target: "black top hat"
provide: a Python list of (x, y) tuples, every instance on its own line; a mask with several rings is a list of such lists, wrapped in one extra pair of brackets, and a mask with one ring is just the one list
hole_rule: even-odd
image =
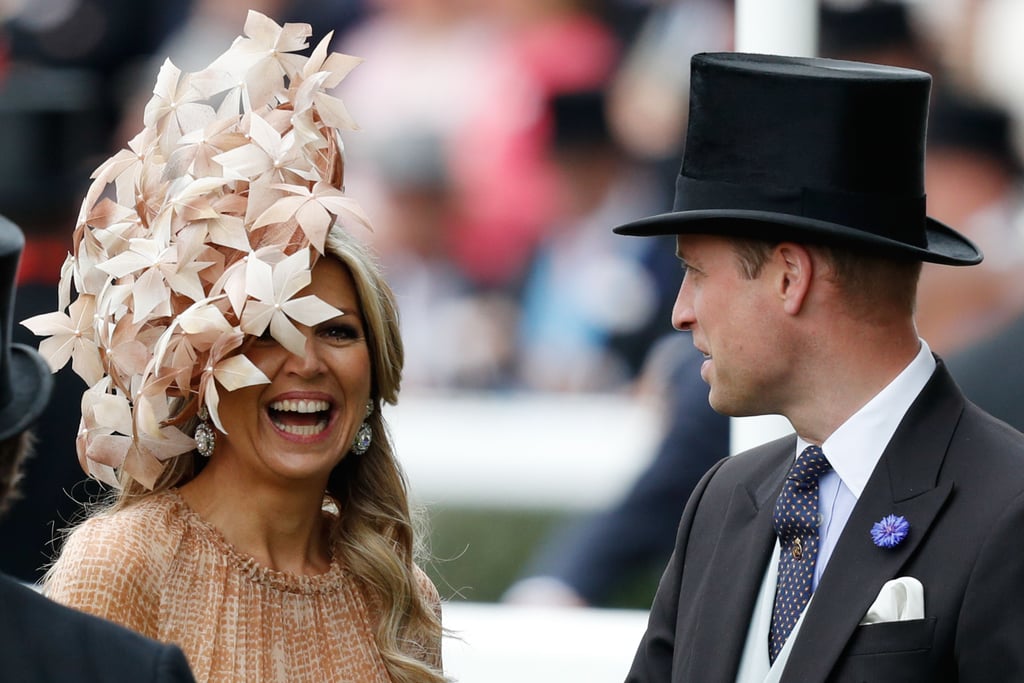
[(879, 254), (954, 265), (972, 265), (982, 261), (980, 249), (957, 232), (926, 215), (924, 187), (925, 137), (931, 76), (921, 71), (849, 61), (735, 53), (703, 53), (692, 58), (689, 126), (673, 211), (616, 227), (615, 232), (628, 235), (714, 234), (870, 248)]
[(46, 362), (32, 347), (22, 344), (11, 343), (16, 274), (18, 264), (24, 245), (24, 237), (19, 227), (0, 215), (0, 303), (3, 307), (0, 311), (0, 440), (16, 435), (30, 426), (39, 416), (47, 406), (53, 381), (51, 370)]

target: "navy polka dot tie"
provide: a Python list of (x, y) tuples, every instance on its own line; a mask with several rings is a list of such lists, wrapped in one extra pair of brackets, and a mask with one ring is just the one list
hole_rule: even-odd
[(803, 450), (796, 458), (776, 503), (773, 520), (781, 547), (777, 585), (769, 639), (769, 656), (773, 664), (811, 596), (818, 549), (818, 521), (819, 477), (832, 468), (820, 447), (812, 445)]

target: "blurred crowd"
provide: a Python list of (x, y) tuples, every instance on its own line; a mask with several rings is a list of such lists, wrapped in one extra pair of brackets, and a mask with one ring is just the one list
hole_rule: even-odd
[[(29, 238), (18, 283), (41, 288), (37, 311), (19, 293), (17, 320), (52, 309), (58, 272), (90, 170), (136, 134), (121, 122), (138, 120), (164, 56), (186, 71), (204, 66), (235, 35), (250, 7), (278, 20), (312, 23), (315, 42), (333, 30), (332, 48), (365, 59), (338, 90), (361, 129), (346, 137), (347, 191), (361, 202), (375, 224), (372, 239), (398, 297), (407, 352), (404, 391), (658, 392), (671, 407), (673, 386), (658, 379), (675, 375), (683, 354), (671, 348), (669, 314), (681, 274), (664, 240), (614, 237), (611, 226), (670, 209), (685, 128), (690, 56), (696, 52), (733, 49), (734, 3), (723, 0), (8, 0), (0, 4), (0, 210), (21, 226)], [(952, 360), (1024, 320), (1024, 225), (1020, 158), (1024, 97), (1024, 52), (1011, 27), (1024, 25), (1024, 4), (1016, 0), (940, 0), (855, 2), (834, 0), (820, 5), (819, 54), (922, 68), (935, 76), (927, 181), (929, 213), (974, 239), (986, 254), (985, 264), (968, 272), (925, 268), (920, 303), (920, 330), (935, 351)], [(75, 457), (50, 455), (73, 444), (80, 388), (72, 387), (41, 429), (46, 466), (77, 468)], [(22, 506), (69, 509), (70, 494), (31, 490), (38, 459), (29, 465)], [(4, 569), (32, 579), (37, 556)], [(680, 385), (700, 382), (693, 368)], [(653, 553), (659, 563), (671, 538)], [(596, 587), (585, 601), (602, 601)], [(8, 516), (24, 524), (27, 512)], [(17, 340), (35, 342), (23, 329)]]

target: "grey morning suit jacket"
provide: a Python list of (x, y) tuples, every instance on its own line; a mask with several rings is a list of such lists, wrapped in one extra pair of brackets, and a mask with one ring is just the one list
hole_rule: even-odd
[[(860, 683), (973, 681), (991, 683), (1024, 681), (1024, 436), (967, 402), (941, 362), (890, 441), (852, 513), (819, 584), (781, 679), (783, 683), (850, 682)], [(683, 513), (674, 552), (655, 597), (648, 626), (627, 679), (628, 683), (732, 683), (735, 679), (753, 607), (775, 540), (771, 512), (796, 449), (793, 435), (721, 461), (702, 480)], [(886, 581), (902, 576), (917, 577), (924, 586), (925, 619), (861, 626), (859, 622)], [(894, 549), (875, 547), (869, 532), (873, 523), (890, 514), (903, 515), (911, 525), (908, 537)]]

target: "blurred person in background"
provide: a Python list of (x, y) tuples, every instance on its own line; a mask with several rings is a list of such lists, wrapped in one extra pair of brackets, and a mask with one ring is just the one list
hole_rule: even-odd
[(920, 284), (918, 323), (923, 336), (933, 341), (937, 352), (950, 356), (988, 337), (1024, 312), (1024, 289), (1019, 285), (1024, 278), (1024, 186), (1020, 158), (1013, 144), (1013, 122), (1002, 108), (948, 83), (935, 98), (930, 114), (927, 143), (926, 186), (934, 215), (940, 220), (960, 226), (964, 234), (977, 244), (986, 256), (984, 263), (962, 278), (953, 278), (941, 268), (924, 267)]
[(603, 90), (558, 93), (549, 102), (550, 148), (556, 191), (556, 215), (543, 232), (525, 277), (518, 337), (519, 363), (518, 378), (524, 388), (543, 391), (614, 392), (625, 390), (637, 379), (645, 355), (655, 338), (664, 334), (662, 313), (668, 310), (672, 295), (672, 276), (657, 281), (658, 272), (648, 264), (659, 252), (653, 243), (623, 243), (603, 228), (653, 212), (667, 201), (651, 189), (657, 187), (615, 139), (607, 121), (606, 98)]
[[(961, 290), (949, 287), (947, 282), (935, 276), (930, 282), (934, 296), (933, 308), (948, 322), (949, 337), (953, 350), (947, 364), (968, 397), (993, 415), (1024, 431), (1024, 366), (1019, 359), (1024, 337), (1024, 290), (1020, 287), (1024, 270), (1024, 182), (1020, 154), (1013, 144), (1012, 122), (1001, 107), (971, 99), (951, 104), (944, 115), (937, 105), (935, 120), (936, 169), (929, 168), (929, 184), (947, 188), (950, 213), (960, 213), (986, 254), (986, 262), (992, 261), (989, 271)], [(947, 315), (955, 310), (959, 316)]]
[(674, 174), (684, 142), (688, 104), (689, 72), (684, 66), (693, 54), (700, 52), (732, 49), (734, 28), (732, 0), (654, 0), (635, 35), (628, 45), (609, 87), (609, 123), (623, 147), (636, 159), (647, 163), (655, 173), (664, 193), (669, 197), (675, 188), (668, 182)]
[(484, 284), (519, 285), (537, 244), (555, 216), (554, 176), (548, 157), (547, 104), (556, 94), (602, 87), (617, 66), (622, 47), (616, 35), (594, 3), (586, 0), (482, 0), (476, 4), (496, 30), (492, 46), (499, 78), (488, 83), (488, 90), (454, 146), (453, 166), (465, 195), (465, 216), (455, 253), (471, 277)]
[[(55, 681), (75, 681), (83, 683), (151, 681), (155, 683), (193, 682), (185, 657), (178, 648), (157, 643), (110, 622), (57, 604), (0, 572), (0, 656), (3, 660), (0, 678), (25, 683), (51, 683)], [(45, 414), (53, 384), (48, 365), (32, 347), (11, 342), (12, 308), (15, 296), (14, 278), (24, 242), (20, 230), (8, 219), (0, 217), (0, 384), (0, 516), (10, 513), (10, 505), (25, 493), (18, 490), (22, 464), (32, 449), (37, 421)], [(5, 537), (0, 545), (8, 552), (8, 541)]]
[[(357, 203), (345, 195), (341, 130), (354, 128), (342, 101), (327, 94), (358, 62), (357, 58), (329, 52), (326, 38), (304, 57), (312, 29), (308, 24), (279, 24), (251, 11), (242, 36), (204, 71), (184, 74), (168, 63), (160, 72), (143, 131), (97, 170), (82, 207), (62, 285), (77, 284), (76, 298), (63, 297), (58, 310), (23, 323), (45, 338), (39, 348), (54, 369), (69, 361), (86, 382), (77, 452), (84, 469), (113, 488), (109, 500), (73, 529), (43, 585), (47, 596), (114, 621), (150, 637), (180, 645), (199, 681), (261, 680), (292, 683), (346, 680), (417, 683), (442, 682), (440, 603), (436, 589), (414, 561), (419, 540), (405, 482), (381, 414), (382, 403), (396, 403), (402, 368), (402, 346), (393, 296), (361, 238), (370, 224)], [(182, 104), (174, 96), (183, 80), (195, 86)]]
[(493, 90), (495, 80), (502, 80), (494, 54), (493, 26), (469, 4), (435, 0), (379, 0), (371, 3), (364, 21), (336, 37), (335, 46), (365, 59), (344, 84), (356, 118), (374, 120), (374, 127), (355, 132), (346, 141), (347, 158), (362, 171), (349, 182), (349, 190), (362, 196), (368, 213), (375, 218), (375, 231), (371, 238), (403, 312), (403, 336), (407, 343), (406, 391), (437, 389), (489, 389), (507, 385), (509, 357), (516, 315), (515, 293), (503, 282), (493, 285), (476, 278), (458, 257), (466, 210), (465, 181), (453, 166), (456, 142), (487, 96), (499, 96), (505, 102), (515, 101), (519, 89)]
[(406, 355), (403, 383), (406, 392), (443, 389), (488, 390), (511, 386), (518, 303), (509, 291), (476, 287), (454, 260), (454, 230), (458, 222), (459, 202), (441, 140), (425, 131), (397, 132), (391, 139), (375, 146), (374, 164), (379, 173), (376, 189), (380, 194), (375, 219), (374, 244), (402, 312), (401, 322)]

